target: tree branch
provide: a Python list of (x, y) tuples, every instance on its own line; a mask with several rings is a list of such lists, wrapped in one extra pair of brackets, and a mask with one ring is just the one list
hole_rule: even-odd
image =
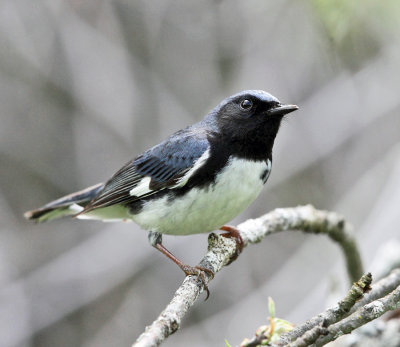
[[(248, 220), (237, 227), (243, 240), (244, 247), (249, 244), (258, 243), (265, 237), (271, 234), (283, 231), (294, 230), (317, 234), (325, 234), (338, 243), (345, 256), (349, 277), (352, 282), (358, 280), (362, 275), (362, 268), (361, 259), (354, 239), (351, 234), (352, 227), (340, 216), (335, 213), (317, 210), (310, 205), (293, 208), (277, 209), (258, 218)], [(170, 335), (179, 329), (183, 317), (204, 289), (200, 280), (194, 276), (187, 276), (175, 294), (172, 300), (160, 315), (140, 336), (132, 346), (137, 347), (145, 347), (158, 346)], [(209, 237), (208, 251), (199, 265), (216, 273), (234, 258), (236, 253), (236, 241), (213, 233)], [(206, 273), (207, 284), (210, 279)]]
[(374, 284), (370, 286), (372, 278), (370, 274), (364, 275), (358, 282), (354, 284), (344, 299), (337, 304), (336, 307), (329, 309), (295, 328), (290, 332), (283, 335), (278, 343), (272, 346), (282, 346), (299, 347), (314, 346), (322, 346), (344, 334), (348, 334), (357, 328), (379, 317), (389, 310), (393, 310), (400, 307), (400, 269), (395, 269), (386, 277)]
[(329, 327), (327, 336), (322, 336), (317, 339), (315, 343), (316, 347), (322, 346), (345, 334), (348, 334), (359, 327), (381, 316), (385, 313), (391, 310), (394, 310), (400, 307), (400, 285), (397, 288), (387, 295), (370, 303), (363, 306), (348, 317)]
[(362, 276), (360, 280), (354, 283), (348, 292), (344, 299), (343, 299), (333, 308), (329, 309), (304, 323), (296, 327), (288, 333), (283, 335), (277, 345), (278, 346), (305, 347), (313, 343), (321, 336), (329, 334), (328, 327), (344, 318), (359, 299), (363, 297), (363, 295), (371, 289), (372, 275), (369, 273)]
[(397, 288), (400, 284), (400, 268), (392, 270), (390, 274), (372, 285), (372, 290), (364, 295), (362, 299), (357, 302), (351, 310), (350, 313), (354, 313), (358, 309), (363, 306), (388, 294)]

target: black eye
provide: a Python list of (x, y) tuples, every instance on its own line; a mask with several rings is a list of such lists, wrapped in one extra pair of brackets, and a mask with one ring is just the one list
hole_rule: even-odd
[(246, 111), (252, 108), (253, 104), (253, 102), (252, 101), (248, 99), (245, 99), (241, 101), (240, 105), (241, 109), (246, 110)]

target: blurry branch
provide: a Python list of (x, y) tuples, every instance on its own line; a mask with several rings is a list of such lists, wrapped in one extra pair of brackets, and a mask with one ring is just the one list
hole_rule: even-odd
[[(258, 218), (248, 220), (237, 227), (242, 238), (244, 246), (260, 242), (265, 236), (282, 231), (299, 230), (307, 233), (320, 234), (325, 234), (339, 244), (345, 256), (348, 272), (351, 282), (358, 280), (362, 275), (362, 268), (361, 259), (355, 241), (351, 235), (351, 226), (340, 216), (335, 213), (317, 210), (310, 205), (293, 208), (283, 208), (277, 209)], [(182, 319), (203, 290), (203, 286), (200, 280), (194, 276), (188, 276), (175, 294), (172, 300), (156, 320), (144, 330), (132, 347), (143, 347), (158, 346), (170, 335), (179, 329)], [(199, 265), (216, 273), (224, 266), (230, 263), (236, 256), (236, 241), (213, 233), (209, 237), (208, 251)], [(212, 279), (206, 275), (207, 282)]]

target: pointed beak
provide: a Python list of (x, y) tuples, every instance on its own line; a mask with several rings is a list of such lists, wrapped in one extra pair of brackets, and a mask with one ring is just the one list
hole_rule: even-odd
[(267, 113), (269, 115), (278, 116), (282, 116), (297, 110), (300, 108), (296, 105), (283, 105), (279, 104), (278, 106), (274, 108), (269, 110)]

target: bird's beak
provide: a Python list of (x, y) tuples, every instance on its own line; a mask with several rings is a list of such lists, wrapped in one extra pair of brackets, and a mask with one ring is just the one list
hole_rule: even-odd
[(283, 105), (279, 104), (278, 106), (274, 108), (269, 110), (267, 113), (269, 115), (278, 116), (282, 116), (297, 110), (300, 108), (296, 105)]

